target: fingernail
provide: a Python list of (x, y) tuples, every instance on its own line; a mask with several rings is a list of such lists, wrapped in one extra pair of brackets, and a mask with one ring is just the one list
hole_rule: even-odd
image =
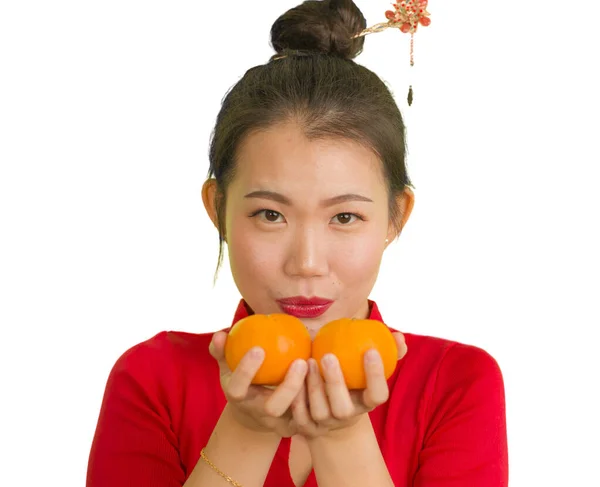
[(296, 360), (292, 365), (292, 370), (295, 372), (302, 372), (304, 369), (304, 362), (300, 360)]
[(370, 364), (376, 364), (380, 362), (379, 354), (375, 349), (371, 349), (366, 352), (365, 357), (367, 363)]
[(334, 355), (331, 354), (327, 354), (322, 358), (321, 363), (325, 368), (330, 369), (334, 367), (336, 363), (336, 359)]
[(264, 351), (259, 347), (255, 347), (251, 349), (250, 354), (251, 352), (251, 357), (255, 359), (259, 359), (263, 358), (264, 354)]

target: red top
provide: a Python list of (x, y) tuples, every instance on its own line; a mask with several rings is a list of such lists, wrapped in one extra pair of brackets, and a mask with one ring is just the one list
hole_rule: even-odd
[[(508, 461), (504, 386), (501, 372), (495, 359), (485, 351), (476, 347), (438, 338), (405, 333), (408, 351), (389, 380), (390, 400), (370, 413), (370, 418), (389, 471), (396, 487), (463, 487), (470, 486), (503, 487), (508, 486)], [(109, 376), (89, 459), (86, 487), (181, 487), (194, 468), (225, 405), (225, 399), (221, 389), (217, 364), (207, 351), (213, 333), (195, 334), (179, 332), (163, 332), (131, 348), (118, 359)], [(265, 483), (265, 487), (294, 487), (288, 464), (290, 438), (281, 441)], [(240, 301), (233, 323), (248, 315), (244, 302)], [(371, 301), (371, 319), (383, 321), (375, 303)], [(314, 470), (307, 480), (305, 487), (317, 487)]]

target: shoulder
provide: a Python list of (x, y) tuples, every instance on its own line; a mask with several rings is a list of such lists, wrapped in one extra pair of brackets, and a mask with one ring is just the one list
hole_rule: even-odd
[(410, 334), (405, 334), (408, 349), (400, 375), (405, 374), (414, 377), (414, 385), (418, 381), (422, 387), (423, 413), (429, 415), (447, 416), (450, 411), (473, 409), (481, 410), (485, 408), (502, 415), (505, 407), (505, 395), (502, 371), (496, 359), (488, 352), (482, 348), (472, 345), (435, 337)]
[(405, 333), (408, 352), (405, 358), (407, 362), (411, 362), (420, 367), (424, 367), (437, 375), (442, 374), (450, 375), (454, 377), (467, 376), (487, 376), (494, 377), (501, 373), (500, 368), (496, 360), (489, 352), (477, 346), (441, 338), (429, 336)]
[(409, 354), (419, 356), (423, 360), (431, 362), (437, 368), (456, 372), (461, 371), (473, 373), (498, 373), (500, 369), (496, 360), (491, 354), (482, 348), (464, 343), (430, 336), (405, 333)]
[(110, 375), (112, 379), (126, 377), (132, 378), (139, 382), (155, 382), (161, 380), (173, 380), (179, 374), (191, 368), (199, 368), (212, 367), (214, 361), (209, 352), (209, 346), (213, 333), (194, 334), (190, 333), (173, 331), (163, 331), (129, 348), (118, 358), (113, 367)]
[(485, 350), (476, 346), (454, 342), (445, 352), (440, 361), (435, 381), (434, 400), (444, 403), (451, 404), (472, 402), (482, 406), (487, 403), (496, 408), (504, 406), (504, 382), (501, 369), (495, 358)]
[[(219, 390), (219, 370), (214, 371), (215, 362), (207, 350), (213, 334), (194, 334), (163, 331), (127, 349), (116, 361), (109, 374), (99, 414), (88, 466), (88, 485), (91, 478), (99, 485), (159, 485), (159, 478), (169, 478), (178, 485), (182, 485), (185, 479), (181, 453), (182, 438), (189, 438), (188, 431), (191, 423), (195, 435), (209, 436), (214, 419), (207, 420), (208, 412), (217, 415), (218, 408), (212, 406), (221, 398), (214, 392)], [(205, 398), (216, 398), (207, 407)], [(135, 472), (136, 482), (131, 481)]]
[(196, 334), (173, 331), (163, 331), (135, 345), (125, 351), (118, 359), (117, 365), (121, 367), (133, 367), (146, 366), (152, 363), (177, 360), (179, 361), (188, 359), (193, 356), (196, 360), (207, 354), (208, 354), (208, 347), (212, 338), (213, 333)]

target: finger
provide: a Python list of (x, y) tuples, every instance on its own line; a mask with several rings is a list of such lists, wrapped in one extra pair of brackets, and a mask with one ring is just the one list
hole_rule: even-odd
[(307, 391), (310, 415), (315, 422), (323, 422), (327, 420), (331, 417), (331, 413), (329, 403), (326, 392), (324, 382), (321, 376), (316, 360), (311, 358), (308, 362), (309, 370), (307, 378)]
[(393, 335), (397, 345), (398, 351), (398, 360), (401, 360), (406, 355), (407, 351), (407, 347), (405, 338), (404, 334), (403, 334), (399, 332), (394, 332)]
[(313, 423), (310, 414), (307, 402), (307, 392), (306, 385), (303, 385), (298, 395), (296, 396), (291, 405), (292, 417), (297, 426), (303, 428), (307, 427)]
[(235, 370), (228, 377), (224, 388), (226, 396), (233, 401), (242, 401), (246, 396), (252, 380), (260, 368), (265, 358), (265, 353), (263, 349), (259, 347), (253, 347), (249, 352), (244, 355)]
[(225, 359), (225, 355), (224, 351), (228, 333), (221, 331), (214, 334), (210, 343), (209, 348), (209, 352), (212, 357), (217, 361), (219, 368), (221, 377), (228, 375), (231, 371)]
[(371, 349), (365, 353), (364, 360), (364, 367), (367, 386), (363, 393), (363, 403), (367, 408), (372, 409), (386, 402), (389, 396), (389, 391), (387, 381), (385, 377), (383, 362), (380, 355), (377, 350)]
[(354, 416), (354, 406), (348, 389), (345, 383), (344, 377), (340, 367), (339, 362), (335, 355), (331, 354), (326, 354), (321, 361), (323, 368), (325, 384), (325, 388), (330, 407), (331, 414), (336, 418), (341, 419), (346, 419)]
[(307, 368), (306, 361), (300, 359), (293, 362), (287, 372), (283, 382), (277, 387), (273, 393), (267, 400), (264, 405), (264, 410), (266, 414), (275, 417), (279, 417), (285, 413), (291, 405), (296, 396), (298, 395), (303, 385), (306, 376)]

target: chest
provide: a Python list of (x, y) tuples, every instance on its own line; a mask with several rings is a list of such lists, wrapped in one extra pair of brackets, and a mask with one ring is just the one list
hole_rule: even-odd
[(290, 477), (295, 487), (301, 487), (305, 485), (312, 471), (312, 460), (309, 448), (306, 441), (301, 437), (292, 437), (290, 443), (290, 450), (288, 463), (289, 465)]

